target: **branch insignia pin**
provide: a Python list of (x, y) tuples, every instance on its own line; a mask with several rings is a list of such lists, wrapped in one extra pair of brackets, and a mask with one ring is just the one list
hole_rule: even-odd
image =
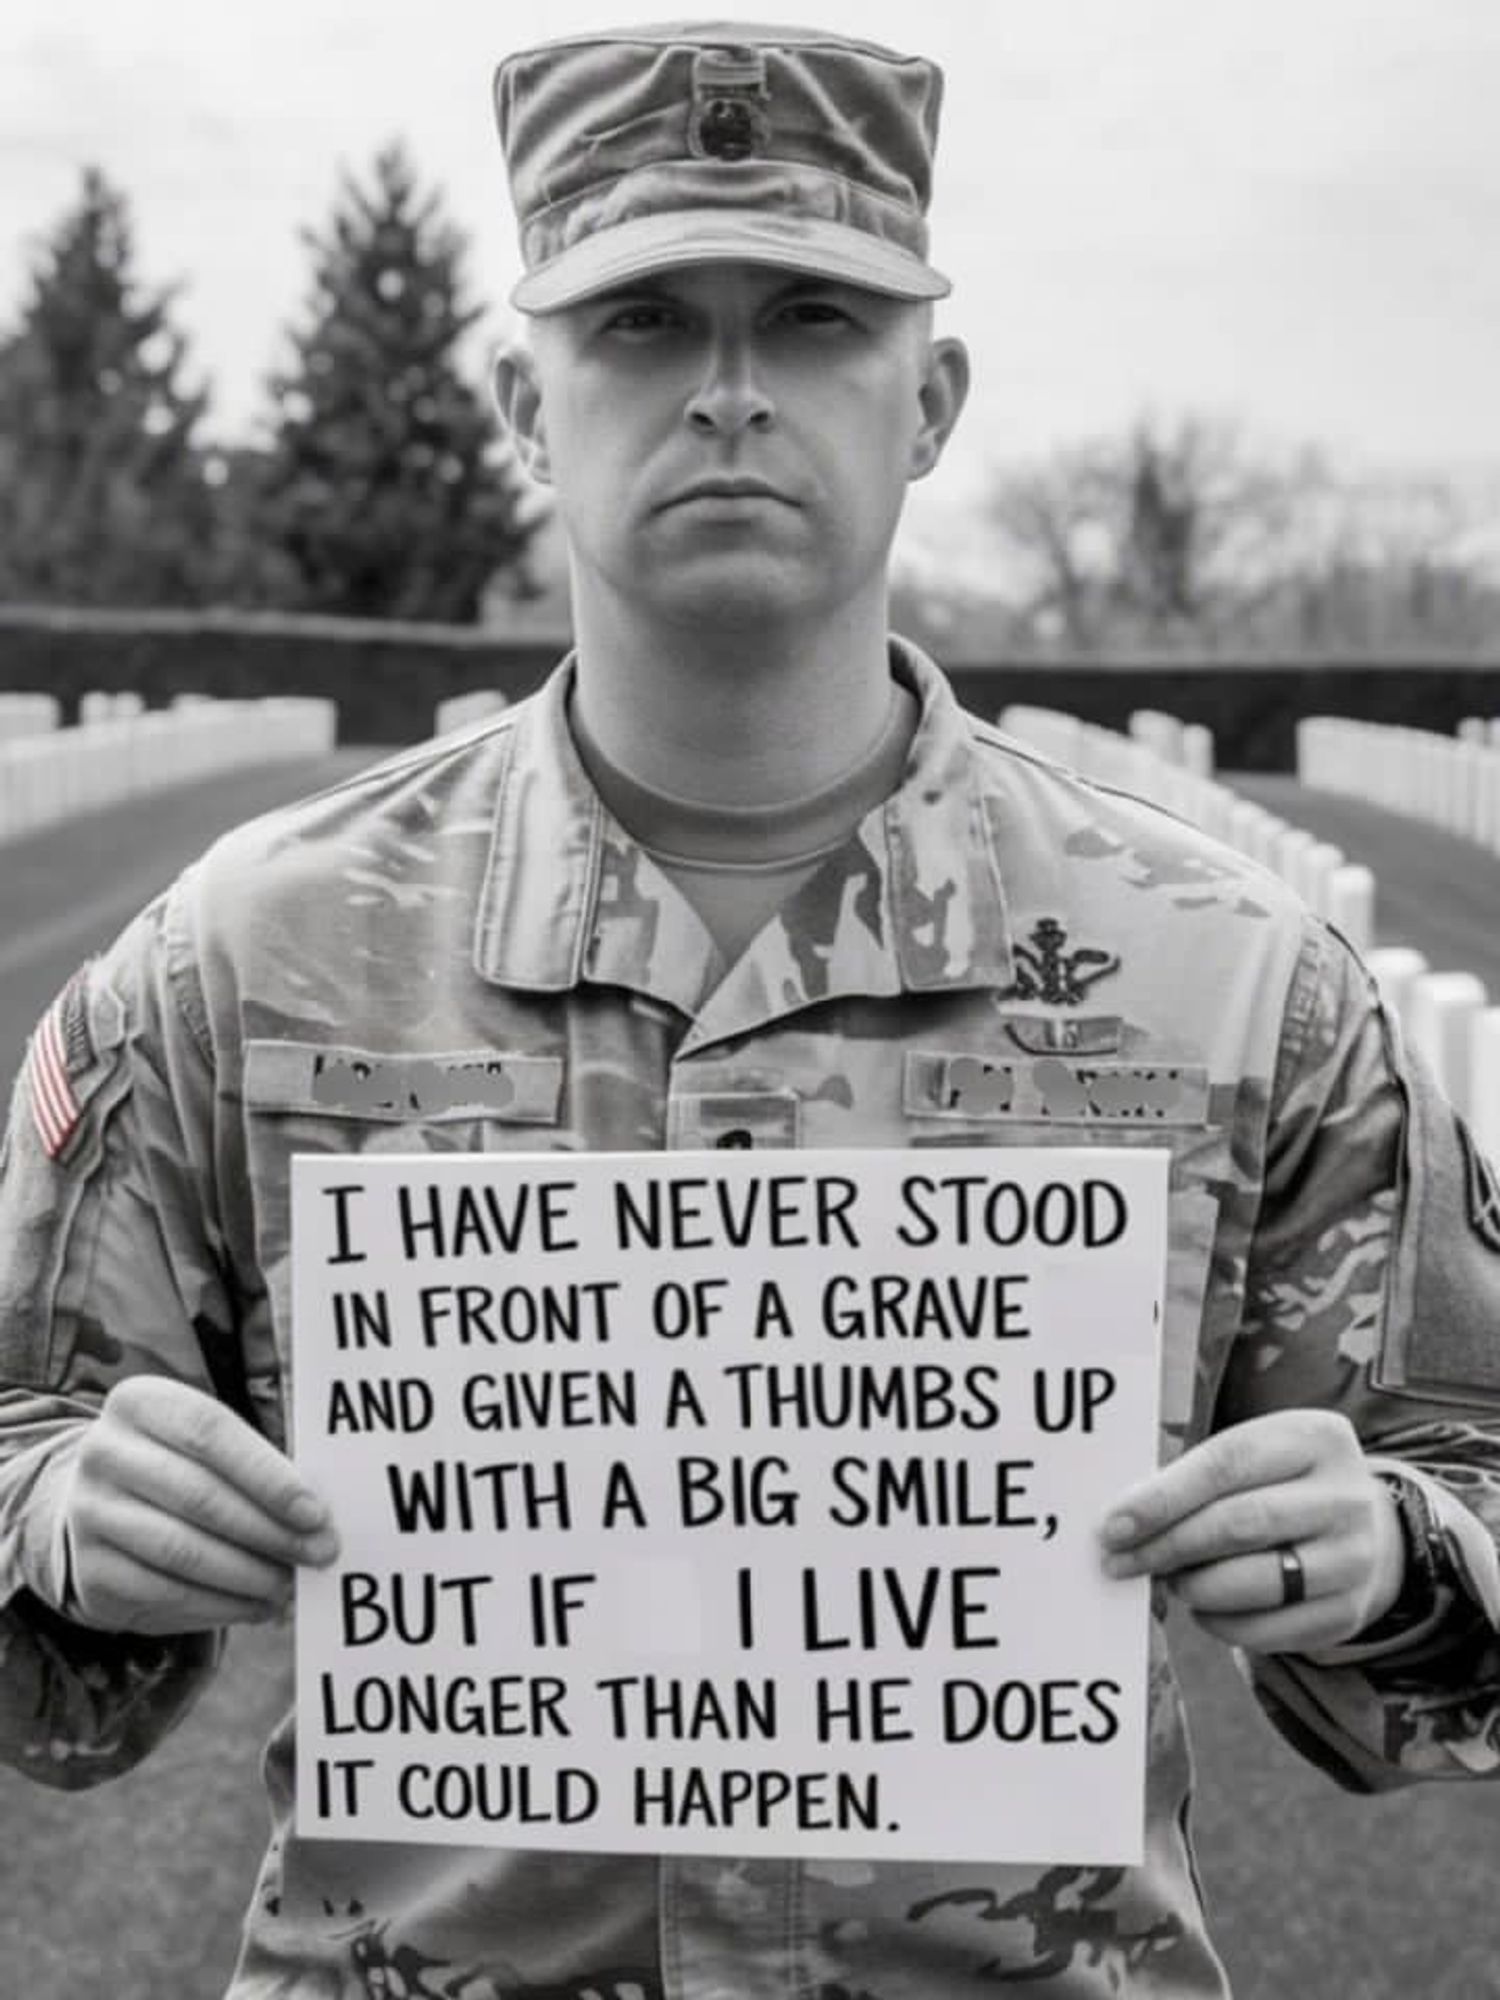
[(1016, 980), (1004, 996), (1064, 1006), (1081, 1004), (1092, 986), (1121, 968), (1120, 956), (1088, 946), (1067, 950), (1067, 933), (1061, 921), (1051, 916), (1041, 919), (1031, 931), (1029, 944), (1015, 945)]

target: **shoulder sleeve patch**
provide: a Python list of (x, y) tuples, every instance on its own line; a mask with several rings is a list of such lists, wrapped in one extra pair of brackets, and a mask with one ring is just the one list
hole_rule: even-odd
[(1408, 1116), (1403, 1212), (1396, 1245), (1387, 1325), (1375, 1377), (1380, 1385), (1494, 1410), (1500, 1403), (1500, 1177), (1462, 1118), (1413, 1063), (1407, 1086)]
[(1468, 1217), (1471, 1229), (1491, 1251), (1500, 1254), (1500, 1177), (1491, 1161), (1481, 1153), (1471, 1131), (1460, 1115), (1454, 1113), (1458, 1144), (1465, 1162), (1465, 1188)]

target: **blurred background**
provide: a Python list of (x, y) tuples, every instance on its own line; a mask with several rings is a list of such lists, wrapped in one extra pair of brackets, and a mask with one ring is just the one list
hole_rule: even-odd
[[(811, 19), (938, 58), (948, 71), (932, 254), (956, 285), (938, 320), (972, 347), (976, 392), (944, 466), (914, 490), (898, 552), (894, 621), (948, 664), (971, 707), (1041, 700), (1096, 727), (1164, 706), (1216, 733), (1218, 765), (1247, 773), (1218, 808), (1256, 850), (1383, 900), (1366, 941), (1450, 970), (1443, 1014), (1499, 1028), (1500, 692), (1500, 11), (1491, 0), (1085, 0), (818, 0)], [(521, 479), (494, 425), (486, 380), (519, 266), (488, 92), (496, 60), (533, 40), (651, 17), (635, 0), (429, 0), (421, 9), (351, 0), (267, 0), (236, 10), (172, 0), (6, 0), (0, 15), (0, 698), (51, 703), (23, 724), (54, 741), (0, 746), (0, 1081), (15, 1073), (30, 1025), (70, 972), (220, 828), (430, 732), (445, 698), (523, 693), (552, 665), (568, 636), (565, 560), (542, 493)], [(1269, 1734), (1221, 1652), (1184, 1630), (1180, 1654), (1204, 1770), (1198, 1826), (1212, 1916), (1242, 2000), (1477, 2000), (1500, 1995), (1500, 1921), (1492, 1885), (1499, 1797), (1488, 1786), (1430, 1788), (1375, 1802), (1343, 1798)], [(265, 1833), (258, 1746), (292, 1692), (286, 1633), (247, 1636), (191, 1721), (147, 1766), (102, 1791), (73, 1797), (0, 1776), (0, 1994), (7, 2000), (213, 2000), (223, 1989)], [(1294, 778), (1297, 718), (1332, 710), (1470, 735), (1429, 785), (1423, 819), (1332, 798)], [(1386, 756), (1364, 743), (1337, 789), (1358, 791)], [(245, 704), (220, 718), (170, 708), (205, 693)], [(778, 0), (726, 10), (743, 21), (799, 14)], [(1453, 1071), (1477, 1103), (1479, 1060)]]
[[(1251, 650), (1480, 648), (1500, 634), (1500, 262), (1494, 251), (1500, 168), (1493, 132), (1500, 20), (1489, 0), (1264, 0), (1202, 8), (1183, 0), (1004, 5), (823, 0), (819, 21), (936, 56), (948, 73), (934, 217), (934, 258), (956, 281), (940, 323), (973, 346), (977, 391), (946, 465), (914, 493), (899, 558), (900, 624), (953, 654), (1172, 646), (1204, 658)], [(488, 95), (495, 60), (534, 39), (639, 18), (635, 3), (435, 0), (420, 13), (344, 0), (271, 0), (242, 12), (154, 0), (114, 13), (83, 0), (7, 0), (0, 36), (0, 601), (71, 605), (222, 606), (469, 623), (555, 636), (566, 628), (562, 559), (540, 494), (525, 490), (494, 433), (486, 377), (519, 267)]]

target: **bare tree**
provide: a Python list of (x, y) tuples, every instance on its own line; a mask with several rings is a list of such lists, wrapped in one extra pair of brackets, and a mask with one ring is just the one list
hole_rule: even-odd
[(1081, 650), (1142, 645), (1211, 651), (1242, 645), (1372, 650), (1407, 645), (1472, 647), (1500, 636), (1500, 491), (1484, 506), (1455, 481), (1435, 474), (1352, 475), (1338, 472), (1313, 448), (1278, 458), (1248, 450), (1231, 424), (1189, 414), (1169, 424), (1142, 418), (1127, 435), (1068, 447), (996, 479), (989, 513), (1011, 570), (1020, 577), (1018, 613), (1033, 636)]
[(1281, 468), (1252, 459), (1229, 424), (1191, 414), (1170, 425), (1142, 418), (1125, 438), (1096, 440), (1000, 478), (992, 501), (992, 519), (1027, 579), (1026, 610), (1036, 628), (1074, 645), (1199, 643), (1222, 636), (1275, 589), (1297, 535), (1300, 512), (1321, 476), (1313, 460)]

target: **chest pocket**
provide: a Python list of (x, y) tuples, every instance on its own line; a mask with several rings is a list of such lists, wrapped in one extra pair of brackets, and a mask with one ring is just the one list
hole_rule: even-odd
[(1217, 1190), (1232, 1174), (1227, 1130), (1213, 1118), (1214, 1100), (1206, 1067), (1171, 1061), (1049, 1053), (994, 1059), (973, 1053), (911, 1050), (905, 1058), (902, 1101), (911, 1145), (955, 1145), (1118, 1147), (1166, 1150), (1171, 1156), (1168, 1247), (1160, 1390), (1160, 1424), (1163, 1462), (1177, 1454), (1206, 1419), (1222, 1358), (1205, 1330), (1205, 1311), (1220, 1214)]
[(488, 1049), (428, 1053), (390, 1052), (279, 1040), (253, 1040), (246, 1045), (244, 1076), (245, 1144), (253, 1207), (256, 1258), (269, 1290), (282, 1366), (287, 1362), (290, 1290), (290, 1161), (297, 1153), (416, 1153), (548, 1150), (548, 1130), (558, 1125), (565, 1071), (561, 1057), (503, 1053)]

